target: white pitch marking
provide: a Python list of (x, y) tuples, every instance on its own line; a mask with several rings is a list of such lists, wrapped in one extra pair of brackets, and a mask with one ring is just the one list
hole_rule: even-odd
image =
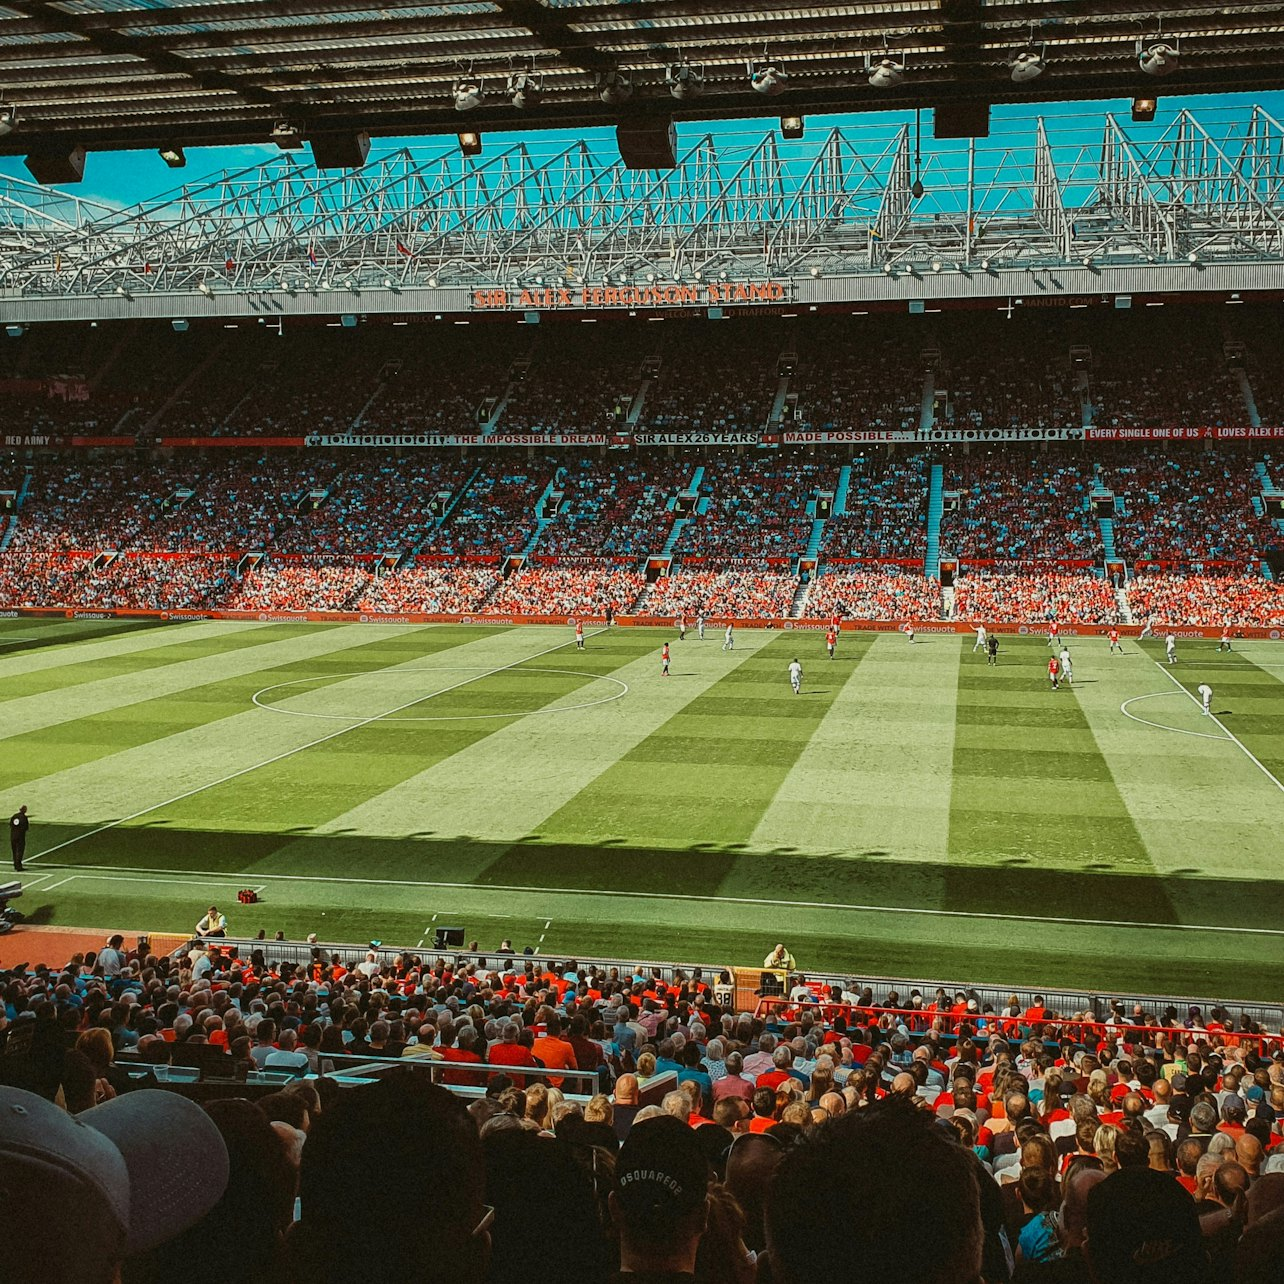
[(46, 893), (71, 882), (77, 877), (84, 877), (80, 875), (72, 875), (56, 882), (52, 883), (41, 889), (42, 893)]
[[(1210, 713), (1208, 717), (1225, 733), (1226, 737), (1239, 747), (1242, 751), (1280, 791), (1284, 793), (1284, 785), (1220, 720), (1216, 715)], [(1202, 704), (1198, 697), (1172, 675), (1164, 665), (1157, 661), (1151, 660), (1179, 690), (1190, 698), (1202, 710)]]
[[(1042, 924), (1242, 934), (1284, 937), (1284, 929), (1099, 919), (1055, 917), (881, 905), (851, 904), (643, 891), (503, 885), (292, 874), (258, 874), (262, 877), (281, 882), (302, 882), (489, 893), (555, 895), (756, 906), (768, 908), (790, 908)], [(110, 878), (120, 873), (177, 874), (197, 873), (218, 880), (227, 876), (216, 872), (155, 869), (101, 865), (56, 866), (55, 868), (102, 871)], [(510, 918), (514, 915), (468, 911), (474, 917)]]
[[(571, 639), (530, 656), (487, 671), (423, 696), (418, 696), (393, 709), (367, 717), (308, 742), (189, 790), (171, 798), (112, 821), (50, 847), (30, 858), (32, 862), (60, 850), (211, 789), (330, 741), (375, 722), (381, 721), (402, 710), (494, 674), (512, 669), (571, 645)], [(592, 637), (606, 630), (595, 630)]]
[(1212, 735), (1207, 733), (1178, 728), (1154, 722), (1129, 712), (1128, 706), (1138, 701), (1158, 697), (1170, 698), (1177, 693), (1170, 691), (1162, 691), (1133, 697), (1123, 702), (1120, 706), (1120, 710), (1126, 717), (1143, 725), (1175, 733), (1221, 741), (1229, 741), (1231, 737), (1224, 735)]

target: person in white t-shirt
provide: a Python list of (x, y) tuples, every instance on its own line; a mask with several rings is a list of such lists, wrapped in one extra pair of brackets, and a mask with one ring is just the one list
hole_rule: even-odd
[(1073, 687), (1073, 679), (1072, 662), (1070, 654), (1067, 647), (1063, 646), (1060, 651), (1059, 656), (1063, 675), (1065, 680), (1069, 686)]
[(98, 955), (98, 962), (102, 967), (105, 976), (117, 976), (125, 965), (126, 957), (122, 949), (124, 941), (123, 935), (113, 934)]
[(973, 653), (979, 650), (985, 653), (986, 649), (987, 632), (984, 625), (978, 625), (975, 630), (976, 636), (973, 649)]
[(727, 651), (734, 651), (734, 631), (732, 623), (727, 623), (722, 650)]
[(1176, 642), (1175, 635), (1169, 631), (1165, 640), (1166, 656), (1168, 664), (1172, 665), (1176, 663)]
[(801, 694), (802, 672), (802, 666), (796, 657), (789, 663), (789, 673), (791, 686), (795, 695)]
[(1210, 716), (1210, 707), (1212, 695), (1212, 689), (1208, 684), (1204, 683), (1199, 685), (1197, 689), (1202, 701), (1202, 712), (1204, 716)]

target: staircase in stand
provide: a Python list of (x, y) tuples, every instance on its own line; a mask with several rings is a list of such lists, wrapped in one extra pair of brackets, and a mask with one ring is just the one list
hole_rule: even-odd
[(800, 583), (793, 597), (788, 613), (788, 618), (796, 619), (801, 618), (804, 606), (810, 590), (810, 583)]
[(940, 531), (943, 513), (943, 466), (939, 464), (931, 464), (927, 516), (926, 549), (924, 572), (926, 577), (939, 580), (940, 572)]
[(847, 502), (850, 489), (851, 477), (851, 465), (844, 465), (840, 470), (839, 477), (834, 497), (832, 516), (846, 516)]
[(1120, 619), (1122, 623), (1130, 625), (1135, 623), (1134, 618), (1125, 588), (1117, 588), (1114, 592), (1120, 615)]

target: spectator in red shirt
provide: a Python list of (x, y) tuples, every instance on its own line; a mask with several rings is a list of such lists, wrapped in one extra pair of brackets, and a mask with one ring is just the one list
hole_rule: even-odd
[[(545, 1034), (535, 1039), (531, 1050), (535, 1058), (547, 1069), (579, 1069), (572, 1044), (562, 1034), (561, 1018), (555, 1013), (549, 1011), (545, 1023)], [(564, 1076), (549, 1076), (550, 1086), (561, 1088), (564, 1082)]]

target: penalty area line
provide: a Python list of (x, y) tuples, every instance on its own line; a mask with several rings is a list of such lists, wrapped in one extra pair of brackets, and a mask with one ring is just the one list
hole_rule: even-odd
[[(514, 669), (573, 644), (571, 639), (528, 656), (483, 672), (437, 691), (416, 697), (390, 710), (366, 717), (300, 745), (185, 791), (175, 796), (104, 824), (45, 849), (29, 858), (30, 864), (61, 850), (244, 776), (387, 718), (405, 709), (496, 674)], [(596, 636), (606, 630), (600, 629), (588, 636)]]
[[(1284, 785), (1218, 717), (1210, 712), (1208, 716), (1222, 730), (1226, 737), (1238, 747), (1249, 759), (1280, 791), (1284, 793)], [(1199, 698), (1172, 674), (1167, 667), (1156, 660), (1151, 661), (1173, 683), (1175, 687), (1190, 698), (1202, 711), (1203, 706)]]
[[(1284, 937), (1284, 929), (1124, 920), (1108, 920), (914, 907), (839, 903), (629, 890), (550, 887), (418, 880), (403, 880), (303, 874), (272, 874), (256, 871), (256, 876), (276, 882), (333, 884), (509, 895), (520, 894), (729, 905), (897, 915), (903, 916), (1042, 924), (1057, 926), (1098, 927)], [(68, 864), (49, 868), (79, 871), (100, 871), (110, 875), (194, 875), (220, 880), (230, 876), (225, 873), (195, 870), (172, 870), (144, 867)], [(475, 917), (511, 918), (517, 915), (473, 911)]]

